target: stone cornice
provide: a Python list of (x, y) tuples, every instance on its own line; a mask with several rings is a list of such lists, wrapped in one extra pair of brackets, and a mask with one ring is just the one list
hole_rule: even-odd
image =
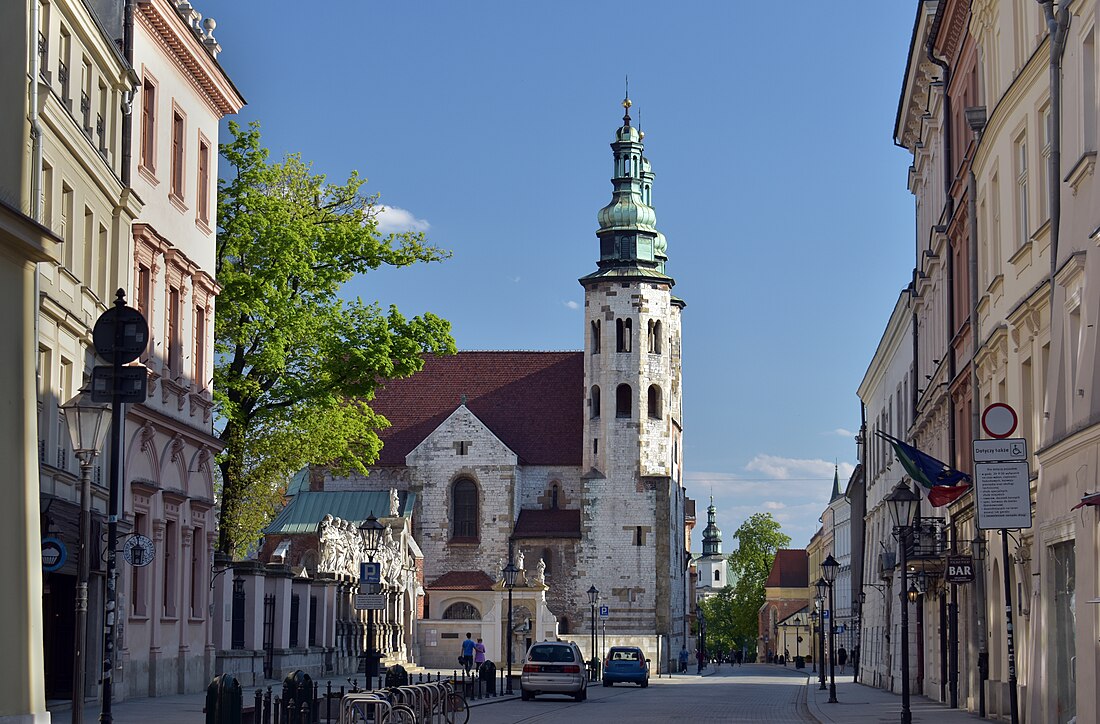
[(170, 0), (147, 0), (137, 4), (139, 22), (155, 39), (166, 53), (167, 57), (174, 62), (218, 117), (237, 113), (245, 102), (222, 69), (179, 15)]

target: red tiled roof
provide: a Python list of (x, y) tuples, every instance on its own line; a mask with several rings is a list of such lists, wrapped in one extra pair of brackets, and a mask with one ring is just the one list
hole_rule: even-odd
[(784, 549), (777, 551), (765, 587), (803, 588), (809, 586), (808, 569), (808, 555), (806, 549)]
[(465, 395), (467, 408), (526, 464), (578, 466), (582, 464), (582, 441), (585, 398), (583, 376), (583, 352), (461, 352), (449, 357), (427, 356), (422, 371), (409, 378), (392, 381), (378, 391), (370, 407), (390, 420), (392, 426), (379, 433), (384, 445), (377, 466), (403, 466), (407, 455), (445, 420), (460, 404)]
[(513, 534), (514, 538), (581, 538), (581, 511), (568, 509), (521, 509)]
[(425, 587), (431, 590), (448, 590), (452, 591), (463, 590), (491, 590), (495, 582), (486, 574), (481, 571), (452, 571), (441, 576)]

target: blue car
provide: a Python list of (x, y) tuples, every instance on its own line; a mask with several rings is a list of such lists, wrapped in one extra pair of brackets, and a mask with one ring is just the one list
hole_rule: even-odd
[(649, 684), (649, 660), (645, 658), (640, 648), (623, 646), (624, 647), (612, 647), (604, 661), (602, 682), (604, 687), (609, 687), (616, 683), (622, 682), (635, 683), (645, 689)]

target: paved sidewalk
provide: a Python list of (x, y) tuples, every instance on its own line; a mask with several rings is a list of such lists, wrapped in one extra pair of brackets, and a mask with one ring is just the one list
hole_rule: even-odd
[[(821, 723), (856, 724), (863, 722), (900, 722), (902, 704), (901, 695), (853, 682), (853, 675), (836, 676), (837, 703), (828, 704), (829, 690), (820, 691), (817, 674), (809, 674), (807, 685), (807, 703), (811, 714)], [(913, 722), (935, 722), (941, 724), (969, 723), (983, 721), (978, 716), (961, 709), (952, 709), (940, 702), (914, 695), (909, 698)]]

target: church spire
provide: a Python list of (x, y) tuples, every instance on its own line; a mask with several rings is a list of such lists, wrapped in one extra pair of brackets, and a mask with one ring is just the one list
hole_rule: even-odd
[(830, 503), (836, 500), (841, 497), (839, 487), (838, 466), (834, 466), (834, 475), (833, 488), (832, 493), (830, 499)]
[(652, 192), (654, 176), (649, 160), (644, 156), (643, 135), (639, 128), (632, 126), (630, 112), (633, 103), (627, 94), (621, 104), (624, 109), (623, 125), (616, 130), (615, 139), (611, 144), (614, 162), (612, 200), (598, 212), (599, 228), (596, 232), (600, 242), (600, 254), (597, 271), (581, 279), (582, 283), (606, 278), (662, 281), (671, 284), (675, 282), (665, 274), (667, 241), (656, 228), (655, 212), (652, 206)]
[(710, 504), (707, 509), (708, 517), (708, 523), (703, 532), (703, 556), (721, 556), (721, 532), (716, 523), (716, 509), (713, 503), (713, 497), (711, 497)]

